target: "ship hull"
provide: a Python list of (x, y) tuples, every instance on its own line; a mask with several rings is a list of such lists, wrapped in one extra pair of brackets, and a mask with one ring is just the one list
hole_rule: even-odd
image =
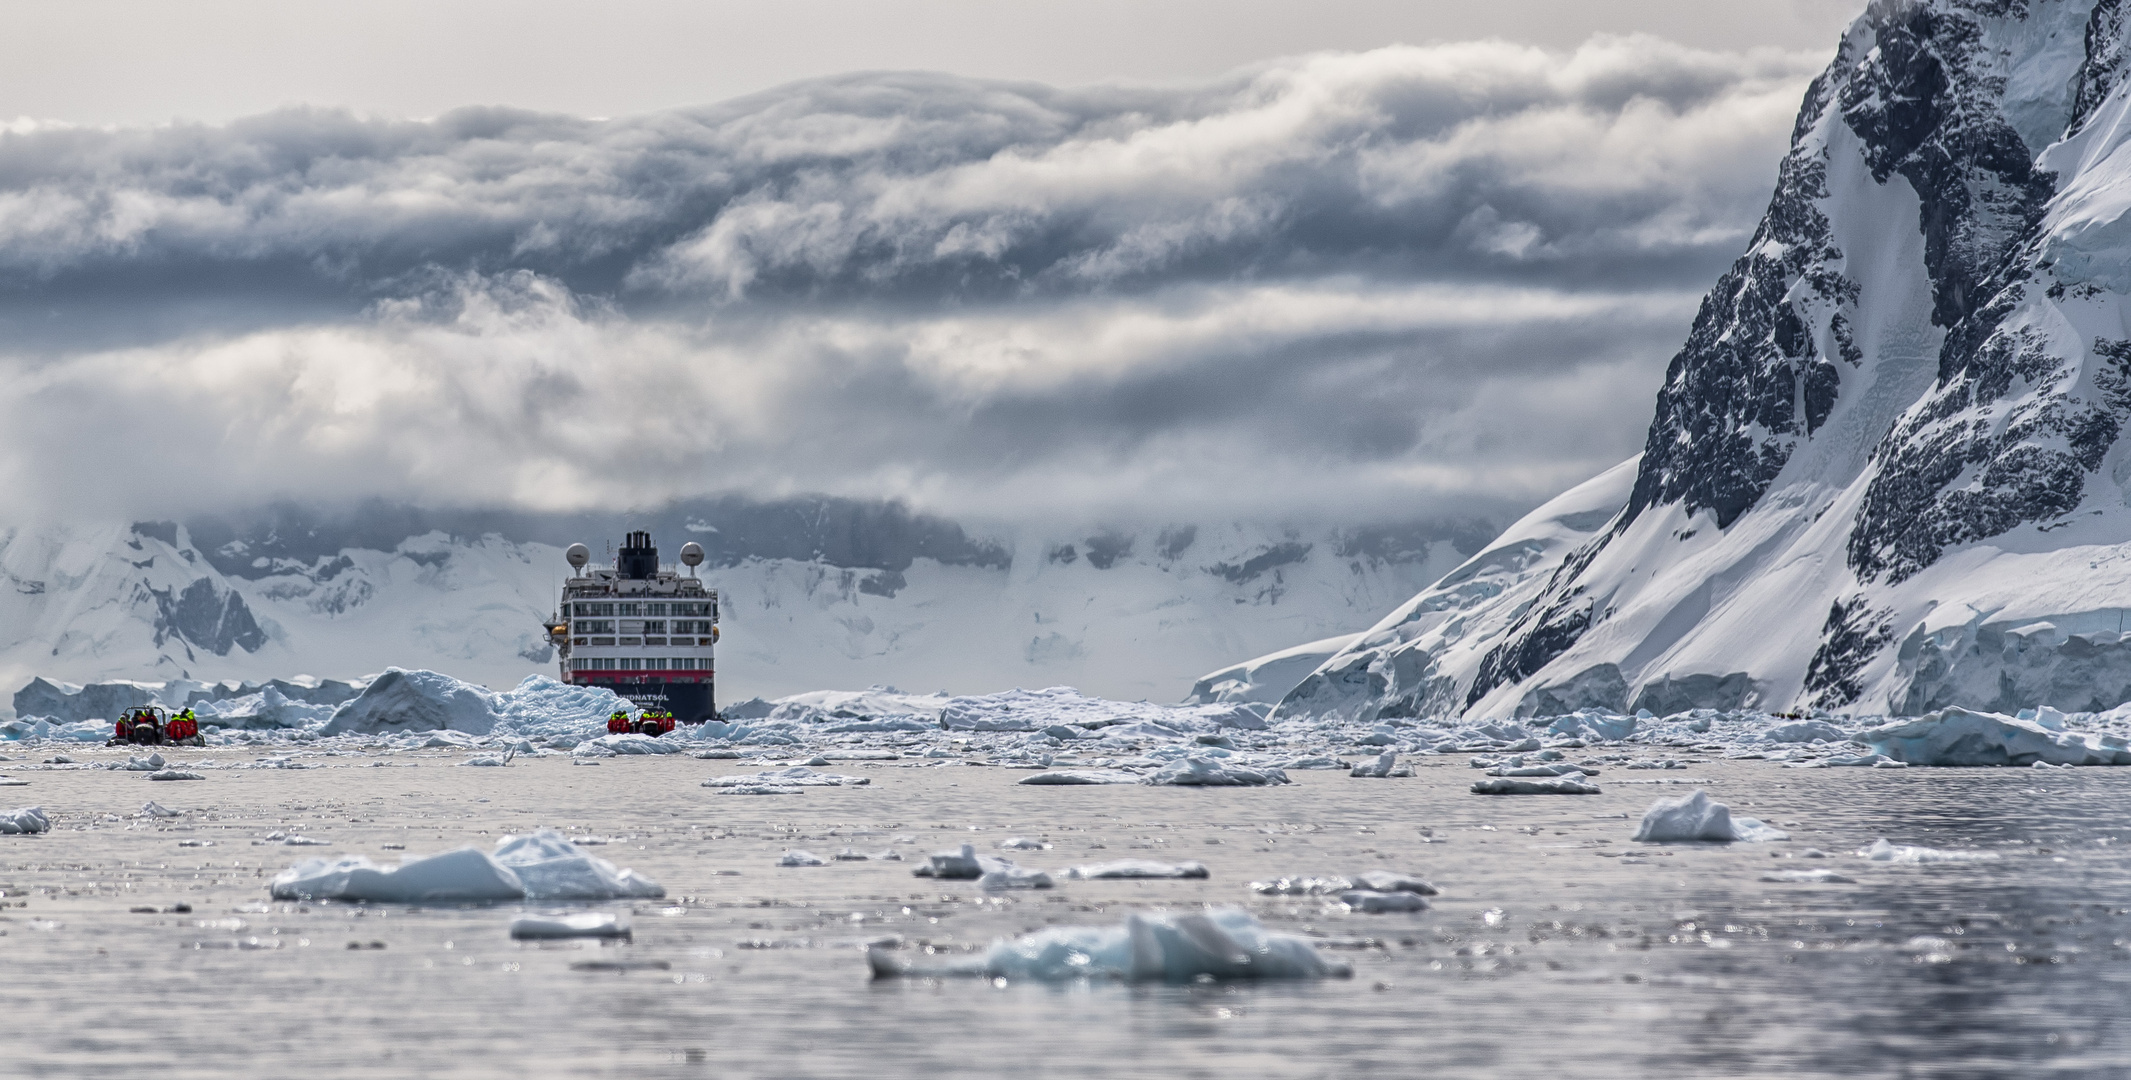
[(575, 684), (605, 687), (643, 709), (666, 709), (682, 724), (698, 724), (717, 719), (713, 683), (709, 680), (682, 682), (643, 680), (580, 678), (572, 680)]

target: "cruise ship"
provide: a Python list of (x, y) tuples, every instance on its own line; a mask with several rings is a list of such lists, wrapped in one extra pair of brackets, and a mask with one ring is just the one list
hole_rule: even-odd
[(699, 543), (684, 543), (679, 555), (685, 574), (676, 566), (662, 566), (649, 532), (631, 531), (610, 566), (590, 567), (591, 553), (584, 544), (572, 544), (565, 553), (573, 574), (564, 584), (558, 608), (546, 627), (559, 652), (562, 680), (573, 685), (604, 686), (644, 709), (666, 709), (681, 723), (699, 724), (716, 718), (713, 655), (718, 633), (718, 595), (695, 575), (705, 556)]

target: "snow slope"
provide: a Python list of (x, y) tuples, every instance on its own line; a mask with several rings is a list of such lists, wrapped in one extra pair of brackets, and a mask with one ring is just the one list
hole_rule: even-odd
[[(1584, 539), (1560, 533), (1518, 573), (1498, 569), (1534, 522), (1528, 520), (1303, 680), (1278, 706), (1286, 716), (1545, 715), (1598, 706), (1612, 711), (1806, 707), (1907, 716), (1955, 704), (2007, 712), (2035, 704), (2094, 711), (2130, 699), (2131, 449), (2119, 438), (2131, 409), (2131, 149), (2130, 29), (2121, 0), (1894, 0), (1873, 4), (1846, 34), (1836, 59), (1808, 91), (1767, 213), (1748, 250), (1709, 294), (1663, 385), (1644, 451), (1625, 490), (1616, 471), (1577, 491), (1619, 511)], [(1493, 583), (1485, 599), (1456, 591), (1473, 578)]]
[[(1185, 695), (1191, 675), (1229, 658), (1340, 630), (1357, 611), (1386, 610), (1461, 559), (1450, 538), (1349, 530), (1316, 534), (1232, 525), (1172, 528), (1152, 534), (971, 542), (954, 529), (946, 540), (874, 514), (841, 525), (840, 544), (786, 543), (764, 532), (747, 537), (735, 510), (723, 531), (686, 515), (654, 535), (670, 556), (687, 539), (707, 540), (715, 562), (702, 572), (723, 595), (718, 671), (721, 703), (834, 686), (896, 683), (922, 693), (1074, 685), (1108, 697), (1173, 701)], [(521, 534), (420, 531), (398, 537), (374, 515), (363, 527), (250, 530), (166, 523), (5, 530), (0, 540), (0, 686), (18, 687), (37, 677), (83, 683), (108, 679), (263, 680), (297, 671), (347, 680), (395, 667), (436, 669), (502, 689), (556, 668), (542, 629), (567, 570), (561, 549), (575, 538), (599, 548), (621, 532), (621, 522), (524, 525)]]

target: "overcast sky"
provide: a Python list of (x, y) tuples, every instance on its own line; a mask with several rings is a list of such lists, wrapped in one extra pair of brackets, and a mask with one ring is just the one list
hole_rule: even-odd
[(1808, 0), (1431, 3), (555, 3), (10, 4), (1, 64), (0, 203), (0, 496), (31, 510), (169, 515), (288, 498), (576, 508), (727, 492), (895, 497), (962, 517), (1174, 520), (1184, 514), (1359, 521), (1517, 511), (1638, 449), (1659, 375), (1710, 282), (1743, 248), (1767, 195), (1804, 85), (1827, 58), (1852, 5)]

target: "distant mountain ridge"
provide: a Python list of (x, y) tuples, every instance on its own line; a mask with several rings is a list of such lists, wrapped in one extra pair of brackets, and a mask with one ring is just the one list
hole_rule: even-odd
[(550, 514), (428, 510), (375, 503), (333, 514), (289, 505), (237, 516), (0, 530), (0, 682), (19, 688), (35, 677), (77, 682), (119, 679), (269, 680), (302, 674), (351, 680), (395, 666), (432, 668), (501, 687), (556, 667), (541, 630), (567, 569), (561, 549), (581, 540), (600, 553), (627, 528), (650, 529), (669, 563), (690, 539), (706, 547), (704, 574), (724, 595), (724, 634), (717, 661), (722, 700), (883, 683), (968, 692), (1067, 684), (1115, 697), (1177, 700), (1189, 689), (1191, 673), (1294, 636), (1320, 636), (1351, 621), (1354, 610), (1386, 610), (1474, 550), (1494, 528), (1474, 521), (1305, 530), (1213, 523), (979, 534), (895, 503), (825, 498), (781, 500), (705, 499), (638, 514)]
[(1333, 657), (1283, 697), (1282, 715), (1505, 716), (1587, 708), (1796, 707), (1909, 715), (1940, 707), (2102, 709), (2130, 699), (2131, 451), (2120, 438), (2131, 410), (2131, 37), (2121, 0), (1874, 0), (1805, 97), (1771, 202), (1751, 245), (1709, 293), (1661, 388), (1643, 454), (1535, 513)]

